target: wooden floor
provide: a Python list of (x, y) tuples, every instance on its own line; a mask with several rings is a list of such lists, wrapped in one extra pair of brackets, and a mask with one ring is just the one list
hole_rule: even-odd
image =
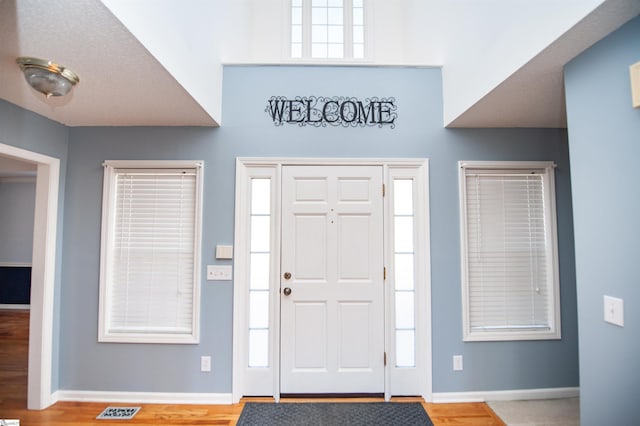
[[(31, 411), (26, 409), (28, 341), (28, 311), (0, 311), (0, 419), (20, 419), (20, 426), (52, 426), (125, 424), (129, 426), (142, 425), (235, 425), (246, 401), (269, 401), (269, 398), (257, 398), (245, 399), (238, 404), (228, 405), (189, 405), (145, 404), (135, 417), (130, 421), (112, 420), (95, 420), (97, 416), (109, 405), (124, 406), (132, 404), (118, 404), (59, 402), (44, 411)], [(462, 425), (489, 425), (504, 426), (503, 422), (496, 416), (486, 404), (480, 403), (458, 404), (431, 404), (415, 398), (403, 398), (398, 401), (414, 402), (421, 401), (435, 425), (457, 426)], [(377, 399), (332, 399), (337, 402), (351, 401), (382, 401)], [(309, 400), (282, 400), (288, 403), (303, 402)]]

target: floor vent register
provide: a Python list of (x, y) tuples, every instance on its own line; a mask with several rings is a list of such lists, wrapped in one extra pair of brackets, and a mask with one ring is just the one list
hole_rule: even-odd
[(125, 420), (132, 419), (142, 407), (107, 407), (96, 419), (114, 419)]

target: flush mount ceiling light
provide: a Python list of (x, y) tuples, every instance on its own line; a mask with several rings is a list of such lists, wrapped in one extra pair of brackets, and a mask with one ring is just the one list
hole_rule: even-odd
[(70, 92), (73, 86), (79, 82), (79, 76), (67, 68), (47, 60), (28, 57), (19, 57), (16, 61), (25, 75), (25, 79), (31, 87), (47, 96), (63, 96)]

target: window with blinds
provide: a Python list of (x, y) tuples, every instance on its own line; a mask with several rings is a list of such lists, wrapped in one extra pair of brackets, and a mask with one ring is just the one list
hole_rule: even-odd
[(462, 247), (463, 317), (465, 340), (512, 340), (551, 339), (560, 337), (559, 314), (559, 300), (553, 163), (495, 163), (465, 162), (460, 164)]
[(198, 343), (199, 306), (199, 259), (201, 163), (167, 162), (158, 163), (122, 162), (106, 162), (105, 168), (103, 215), (100, 317), (100, 341), (154, 343)]

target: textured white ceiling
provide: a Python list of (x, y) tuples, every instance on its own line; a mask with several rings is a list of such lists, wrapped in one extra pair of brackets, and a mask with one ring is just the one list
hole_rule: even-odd
[[(216, 126), (216, 122), (99, 0), (72, 1), (68, 0), (1, 0), (0, 8), (0, 98), (69, 126), (145, 126), (149, 125), (170, 126)], [(20, 56), (31, 56), (54, 61), (72, 70), (80, 76), (80, 82), (68, 96), (48, 99), (28, 86), (15, 60)]]
[[(0, 98), (69, 126), (217, 126), (220, 121), (218, 109), (210, 107), (216, 102), (200, 102), (196, 99), (193, 82), (203, 75), (180, 75), (183, 86), (163, 65), (100, 0), (0, 0)], [(566, 127), (562, 70), (567, 61), (613, 30), (640, 13), (640, 0), (605, 0), (601, 7), (540, 52), (502, 82), (487, 88), (486, 93), (469, 100), (469, 107), (446, 124), (452, 127)], [(27, 85), (15, 61), (18, 56), (30, 56), (53, 60), (79, 74), (80, 82), (69, 96), (47, 99)], [(160, 58), (166, 58), (161, 50), (173, 48), (165, 40), (157, 43), (146, 42)], [(215, 4), (223, 8), (225, 1), (239, 2), (243, 0), (219, 0)], [(166, 66), (174, 71), (183, 68), (166, 62)], [(205, 94), (208, 99), (212, 95), (207, 88)], [(176, 0), (175, 7), (185, 7)], [(200, 101), (206, 97), (198, 92)], [(219, 100), (220, 92), (212, 96)]]
[(567, 126), (564, 90), (563, 69), (565, 65), (583, 51), (640, 13), (640, 0), (608, 0), (603, 3), (543, 50), (500, 84), (492, 89), (483, 97), (451, 122), (447, 127), (536, 127), (563, 128)]

